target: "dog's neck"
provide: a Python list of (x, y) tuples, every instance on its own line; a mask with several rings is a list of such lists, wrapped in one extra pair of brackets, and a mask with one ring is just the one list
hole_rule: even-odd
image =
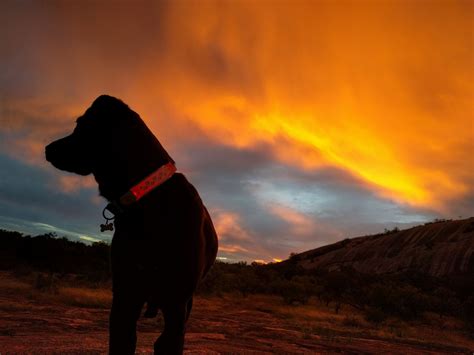
[(161, 166), (170, 162), (174, 162), (155, 136), (145, 127), (148, 134), (137, 135), (137, 137), (129, 137), (128, 141), (124, 144), (121, 153), (111, 157), (106, 161), (95, 168), (94, 176), (99, 186), (100, 195), (104, 197), (109, 201), (117, 199), (132, 187)]

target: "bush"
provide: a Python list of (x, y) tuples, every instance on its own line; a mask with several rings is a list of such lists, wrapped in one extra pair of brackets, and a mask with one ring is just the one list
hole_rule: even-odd
[(384, 284), (374, 284), (368, 291), (367, 298), (367, 304), (370, 308), (386, 314), (399, 317), (406, 320), (416, 318), (423, 312), (426, 310), (427, 306), (426, 298), (418, 289), (408, 285), (397, 285), (392, 283)]
[(310, 295), (305, 285), (297, 280), (289, 280), (291, 281), (281, 282), (278, 292), (280, 296), (282, 296), (283, 300), (286, 304), (290, 304), (294, 305), (301, 304), (305, 304), (308, 302)]
[[(286, 304), (306, 304), (311, 297), (316, 296), (322, 302), (334, 305), (337, 312), (342, 305), (347, 304), (364, 311), (368, 320), (378, 323), (390, 316), (405, 319), (412, 319), (422, 316), (425, 311), (437, 312), (440, 316), (449, 315), (460, 317), (474, 329), (474, 284), (472, 280), (472, 271), (444, 278), (436, 278), (410, 271), (404, 274), (388, 275), (365, 275), (348, 268), (335, 271), (306, 270), (301, 267), (298, 259), (300, 255), (292, 255), (288, 261), (265, 265), (257, 263), (248, 264), (244, 262), (232, 264), (217, 261), (198, 288), (198, 293), (220, 295), (224, 293), (238, 293), (245, 297), (250, 294), (268, 294), (280, 296)], [(109, 257), (110, 247), (103, 243), (95, 243), (91, 245), (75, 242), (49, 234), (34, 237), (24, 236), (20, 233), (0, 230), (0, 269), (9, 270), (20, 276), (34, 275), (34, 288), (43, 292), (57, 292), (58, 277), (74, 273), (74, 280), (85, 285), (100, 285), (110, 281)], [(348, 240), (327, 247), (323, 250), (335, 250), (347, 244)]]

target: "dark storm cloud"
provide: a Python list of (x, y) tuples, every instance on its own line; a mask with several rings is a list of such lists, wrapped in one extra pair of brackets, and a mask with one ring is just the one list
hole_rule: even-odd
[(233, 229), (222, 227), (221, 236), (223, 245), (239, 245), (247, 252), (220, 253), (229, 258), (247, 258), (252, 255), (264, 257), (268, 260), (286, 257), (289, 251), (301, 251), (336, 241), (346, 237), (353, 237), (367, 233), (378, 233), (387, 228), (411, 226), (418, 223), (422, 223), (437, 216), (433, 211), (416, 209), (377, 197), (362, 181), (339, 169), (330, 167), (309, 171), (281, 164), (275, 160), (267, 146), (263, 145), (249, 149), (236, 149), (231, 147), (213, 144), (208, 141), (197, 141), (174, 148), (174, 157), (193, 183), (197, 186), (216, 219), (218, 227), (231, 219), (235, 225)]
[[(197, 140), (189, 144), (183, 144), (173, 150), (180, 168), (198, 188), (205, 203), (209, 206), (220, 234), (222, 247), (220, 255), (230, 260), (242, 260), (284, 258), (292, 251), (301, 251), (336, 241), (344, 237), (355, 236), (368, 231), (378, 232), (395, 225), (402, 226), (404, 217), (413, 216), (413, 211), (402, 209), (396, 204), (376, 198), (359, 182), (342, 171), (331, 169), (308, 172), (280, 164), (273, 160), (265, 145), (251, 149), (239, 149)], [(0, 214), (4, 225), (12, 225), (11, 218), (26, 231), (35, 230), (48, 231), (48, 225), (54, 226), (54, 231), (60, 235), (65, 234), (77, 239), (79, 234), (99, 239), (109, 239), (97, 233), (97, 225), (101, 223), (100, 212), (104, 202), (97, 198), (97, 188), (87, 186), (76, 191), (66, 191), (56, 184), (60, 176), (71, 177), (48, 166), (35, 167), (1, 155), (0, 164), (1, 174), (0, 205)], [(426, 214), (420, 214), (418, 221), (427, 220)], [(44, 225), (27, 223), (29, 221), (40, 221)], [(296, 215), (296, 219), (286, 217)], [(406, 224), (414, 223), (413, 219)]]
[[(56, 180), (52, 175), (63, 174), (55, 171), (47, 172), (40, 168), (32, 166), (10, 158), (2, 154), (0, 158), (0, 213), (0, 222), (4, 228), (16, 224), (20, 229), (29, 233), (40, 232), (55, 232), (59, 235), (65, 235), (78, 239), (80, 235), (94, 237), (98, 236), (98, 224), (103, 222), (100, 217), (101, 205), (95, 203), (97, 192), (97, 188), (84, 188), (72, 193), (66, 193), (52, 183)], [(110, 236), (103, 235), (96, 239), (110, 240)]]

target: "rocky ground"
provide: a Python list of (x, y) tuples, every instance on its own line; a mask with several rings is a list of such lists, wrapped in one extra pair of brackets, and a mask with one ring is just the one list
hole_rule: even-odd
[[(245, 298), (235, 295), (226, 295), (222, 297), (197, 298), (188, 328), (185, 351), (189, 354), (196, 353), (210, 354), (229, 353), (325, 353), (370, 354), (392, 353), (405, 354), (471, 353), (474, 349), (474, 342), (456, 321), (447, 319), (441, 323), (437, 320), (414, 324), (409, 324), (393, 321), (377, 326), (372, 325), (351, 310), (342, 310), (338, 315), (331, 309), (315, 304), (301, 306), (287, 306), (276, 298), (264, 296), (250, 296)], [(63, 297), (40, 294), (28, 285), (11, 281), (2, 283), (0, 290), (0, 354), (26, 353), (37, 354), (72, 353), (102, 354), (107, 352), (108, 309), (99, 305), (92, 307), (83, 305), (79, 306), (64, 301)], [(162, 325), (162, 321), (159, 317), (151, 320), (143, 318), (138, 322), (138, 353), (149, 353)]]

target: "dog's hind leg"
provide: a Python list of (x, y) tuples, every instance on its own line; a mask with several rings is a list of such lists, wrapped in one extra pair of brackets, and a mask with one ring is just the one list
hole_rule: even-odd
[(161, 335), (154, 344), (154, 350), (155, 354), (182, 354), (184, 346), (185, 327), (187, 318), (187, 309), (186, 304), (174, 305), (169, 304), (162, 307), (162, 311), (165, 323), (164, 329)]

